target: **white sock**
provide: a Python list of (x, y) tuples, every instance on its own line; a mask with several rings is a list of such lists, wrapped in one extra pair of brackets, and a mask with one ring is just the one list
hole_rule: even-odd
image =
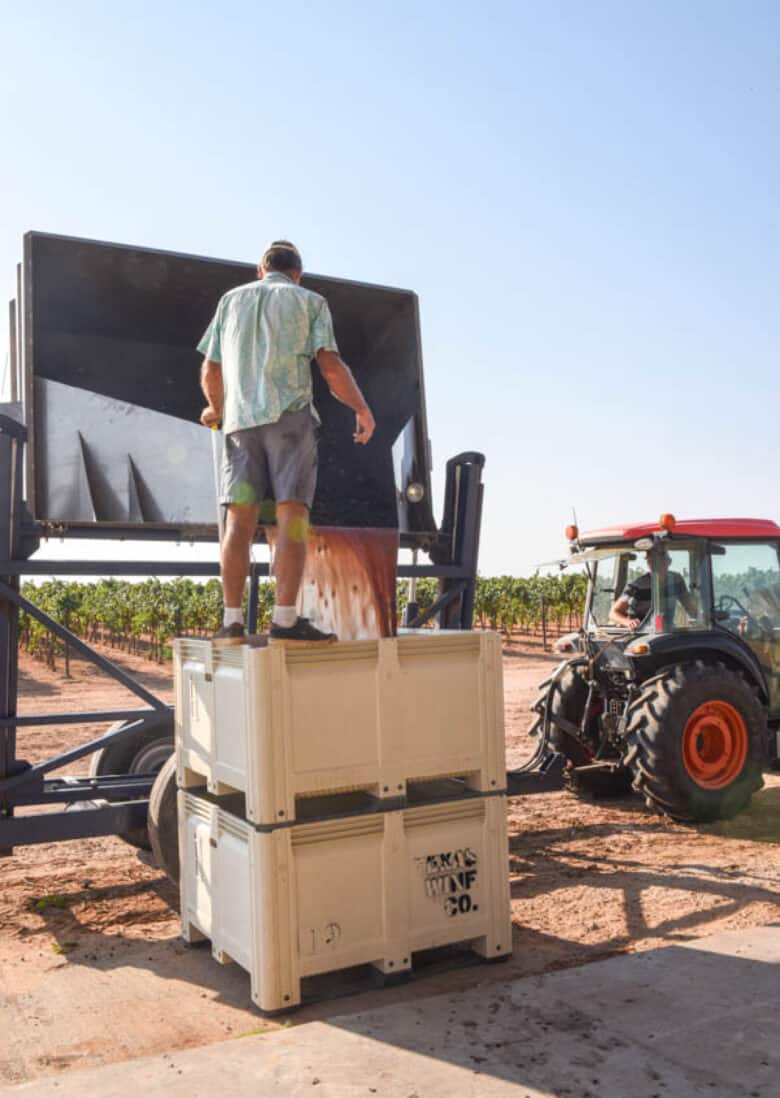
[(277, 606), (274, 607), (272, 622), (284, 628), (291, 628), (295, 623), (297, 619), (297, 608), (294, 606)]
[(224, 607), (223, 623), (223, 627), (227, 627), (235, 623), (243, 625), (243, 612), (242, 607), (234, 608)]

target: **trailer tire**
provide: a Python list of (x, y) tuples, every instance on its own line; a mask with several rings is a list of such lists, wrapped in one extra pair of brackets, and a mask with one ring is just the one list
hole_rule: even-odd
[[(109, 745), (91, 755), (89, 775), (95, 777), (124, 774), (158, 773), (174, 749), (173, 727), (173, 712), (165, 714), (150, 727), (139, 729), (137, 734)], [(151, 850), (147, 828), (139, 828), (122, 833), (119, 837), (129, 844), (142, 849)], [(109, 732), (116, 731), (131, 723), (125, 719), (112, 725)]]
[(710, 821), (735, 815), (749, 804), (753, 794), (763, 786), (762, 769), (766, 762), (764, 743), (767, 715), (757, 693), (743, 675), (720, 662), (711, 665), (700, 661), (666, 667), (643, 684), (640, 695), (630, 707), (627, 735), (634, 789), (643, 795), (648, 806), (681, 822)]
[(179, 885), (180, 865), (178, 838), (177, 787), (176, 778), (176, 758), (172, 755), (158, 773), (151, 791), (148, 815), (148, 830), (151, 847), (156, 863), (168, 876), (174, 884)]

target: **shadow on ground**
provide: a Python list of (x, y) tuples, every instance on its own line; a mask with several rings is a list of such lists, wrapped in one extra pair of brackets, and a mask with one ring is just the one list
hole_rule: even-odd
[[(334, 1022), (340, 1029), (378, 1043), (363, 1049), (380, 1063), (392, 1048), (397, 1069), (418, 1073), (415, 1095), (457, 1093), (494, 1095), (527, 1094), (578, 1098), (659, 1098), (663, 1095), (706, 1094), (720, 1098), (767, 1098), (776, 1094), (780, 1054), (772, 1035), (777, 993), (778, 934), (767, 929), (749, 932), (747, 946), (735, 935), (722, 935), (719, 950), (670, 947), (530, 980), (499, 984), (394, 1010), (376, 1010)], [(398, 1059), (397, 1049), (417, 1054), (413, 1060)], [(498, 1080), (513, 1087), (497, 1087)]]

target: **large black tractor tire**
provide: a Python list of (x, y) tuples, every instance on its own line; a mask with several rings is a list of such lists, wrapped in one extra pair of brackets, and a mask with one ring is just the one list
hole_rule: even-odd
[(148, 828), (151, 847), (156, 863), (175, 884), (179, 884), (180, 866), (178, 835), (176, 765), (175, 756), (171, 756), (158, 773), (151, 791), (148, 816)]
[(698, 661), (666, 668), (647, 681), (629, 711), (627, 761), (631, 769), (634, 789), (643, 795), (648, 806), (681, 822), (704, 822), (734, 816), (748, 805), (753, 794), (763, 786), (762, 770), (765, 764), (766, 714), (755, 689), (740, 673), (720, 663), (708, 664)]
[[(91, 777), (126, 774), (158, 773), (174, 750), (173, 715), (171, 711), (150, 727), (139, 729), (137, 734), (106, 746), (92, 755), (89, 773)], [(119, 836), (131, 845), (147, 850), (151, 849), (147, 828), (138, 828), (123, 833)], [(109, 731), (115, 731), (125, 726), (129, 721), (120, 721), (113, 725)]]
[(626, 768), (616, 765), (600, 768), (593, 765), (597, 739), (594, 735), (591, 749), (571, 732), (567, 731), (565, 724), (580, 727), (588, 697), (588, 689), (584, 676), (584, 667), (573, 664), (565, 669), (557, 682), (550, 682), (542, 685), (540, 698), (535, 707), (540, 714), (550, 691), (550, 742), (552, 747), (566, 758), (567, 765), (564, 775), (564, 783), (574, 794), (583, 794), (595, 797), (611, 797), (623, 795), (630, 790), (630, 774)]
[(581, 667), (573, 665), (566, 668), (556, 682), (549, 680), (540, 687), (540, 696), (534, 708), (541, 714), (549, 696), (549, 708), (551, 720), (550, 731), (550, 745), (560, 753), (574, 766), (586, 765), (592, 760), (593, 754), (582, 742), (558, 723), (559, 720), (578, 727), (581, 723), (588, 692)]

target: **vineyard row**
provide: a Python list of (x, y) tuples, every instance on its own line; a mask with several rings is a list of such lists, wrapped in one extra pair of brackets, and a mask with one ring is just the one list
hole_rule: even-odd
[[(160, 662), (170, 657), (172, 637), (184, 635), (211, 635), (222, 623), (222, 591), (217, 579), (201, 583), (184, 578), (166, 582), (153, 578), (137, 582), (110, 579), (87, 583), (52, 580), (36, 585), (29, 583), (22, 586), (22, 595), (83, 640), (142, 655)], [(579, 625), (585, 597), (586, 578), (579, 574), (522, 578), (505, 576), (478, 579), (475, 602), (475, 624), (502, 631), (507, 636), (514, 632), (538, 634), (543, 626), (556, 633)], [(69, 653), (66, 645), (27, 613), (21, 612), (19, 646), (54, 669), (58, 658), (65, 660), (65, 673), (69, 675)], [(274, 581), (259, 584), (258, 630), (268, 628), (274, 603)], [(438, 585), (435, 579), (421, 579), (417, 585), (417, 602), (422, 610), (431, 606), (438, 594)], [(397, 583), (398, 616), (402, 615), (408, 598), (408, 581), (401, 580)]]

